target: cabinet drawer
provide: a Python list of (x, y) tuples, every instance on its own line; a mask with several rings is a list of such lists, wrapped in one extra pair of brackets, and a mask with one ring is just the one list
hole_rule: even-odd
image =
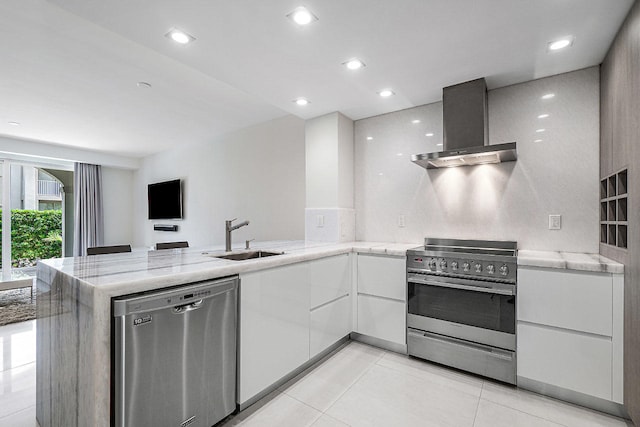
[(345, 295), (337, 300), (311, 311), (310, 314), (310, 357), (312, 358), (339, 340), (347, 335), (352, 331), (351, 320), (351, 299), (349, 295)]
[(517, 315), (519, 320), (608, 336), (612, 336), (612, 275), (604, 273), (595, 273), (559, 270), (555, 271), (519, 267), (518, 272), (518, 306)]
[(406, 345), (406, 303), (398, 301), (366, 295), (358, 295), (358, 323), (357, 332), (373, 337), (382, 339), (404, 345)]
[(598, 337), (558, 330), (546, 327), (519, 323), (517, 333), (517, 372), (519, 376), (605, 399), (611, 401), (612, 393), (612, 345), (610, 340), (605, 337)]
[(310, 288), (310, 306), (312, 309), (349, 293), (351, 289), (351, 279), (352, 271), (350, 267), (349, 254), (340, 255), (308, 262), (307, 267), (307, 277)]
[(380, 296), (397, 300), (406, 301), (406, 258), (401, 258), (358, 254), (357, 263), (358, 292), (370, 295)]

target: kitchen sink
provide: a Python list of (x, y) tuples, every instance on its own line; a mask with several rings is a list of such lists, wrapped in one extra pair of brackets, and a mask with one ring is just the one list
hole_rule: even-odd
[(255, 251), (250, 251), (240, 252), (222, 255), (209, 255), (217, 258), (238, 261), (240, 261), (261, 258), (280, 255), (285, 254), (282, 252), (278, 252), (264, 251), (259, 250)]

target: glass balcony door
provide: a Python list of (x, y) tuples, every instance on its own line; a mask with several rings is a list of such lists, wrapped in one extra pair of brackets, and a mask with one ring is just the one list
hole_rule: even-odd
[(63, 225), (64, 191), (60, 181), (53, 175), (61, 171), (45, 168), (49, 165), (26, 163), (4, 159), (0, 161), (1, 167), (0, 188), (1, 192), (0, 199), (2, 209), (0, 232), (2, 237), (1, 256), (1, 269), (2, 273), (0, 289), (18, 287), (21, 281), (28, 282), (35, 274), (37, 260), (63, 256)]

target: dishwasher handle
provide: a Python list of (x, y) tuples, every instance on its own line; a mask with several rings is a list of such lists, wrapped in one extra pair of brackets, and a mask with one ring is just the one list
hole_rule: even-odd
[(185, 304), (173, 307), (173, 311), (172, 309), (173, 314), (181, 314), (194, 310), (201, 308), (203, 305), (203, 299), (198, 300), (191, 303)]

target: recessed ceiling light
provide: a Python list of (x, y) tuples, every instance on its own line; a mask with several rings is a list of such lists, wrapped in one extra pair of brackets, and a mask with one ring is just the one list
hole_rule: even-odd
[(562, 49), (571, 46), (573, 42), (573, 37), (568, 37), (553, 41), (548, 43), (548, 51), (554, 51)]
[(306, 98), (300, 97), (292, 101), (294, 102), (299, 106), (305, 106), (309, 104), (310, 103)]
[(311, 11), (304, 7), (300, 6), (288, 14), (286, 16), (300, 26), (304, 26), (310, 24), (310, 23), (319, 20)]
[(176, 28), (172, 28), (169, 32), (165, 34), (165, 36), (180, 44), (187, 44), (195, 40), (196, 38), (183, 31)]
[(426, 133), (425, 136), (430, 137), (434, 136), (434, 133)]
[(19, 122), (11, 121), (9, 121), (8, 124), (14, 126), (19, 126), (20, 124)]
[(378, 173), (379, 176), (383, 176), (384, 174), (381, 172)]
[(417, 124), (421, 122), (419, 119), (414, 119), (416, 120), (412, 120), (413, 125), (414, 124)]
[(443, 146), (443, 144), (441, 143), (439, 143), (435, 145), (439, 146)]
[(365, 63), (360, 60), (356, 58), (353, 58), (343, 63), (343, 65), (349, 69), (350, 70), (357, 70), (362, 68), (365, 67)]
[(141, 88), (146, 89), (151, 88), (152, 86), (150, 83), (142, 81), (138, 82), (137, 81), (137, 86)]
[(546, 100), (547, 100), (552, 98), (556, 96), (555, 95), (554, 93), (549, 93), (544, 95), (540, 98)]
[(536, 143), (538, 143), (544, 141), (541, 139), (537, 139), (533, 141)]
[(374, 137), (368, 136), (367, 135), (366, 140), (370, 141), (374, 139), (372, 138)]
[(397, 153), (396, 155), (399, 157), (403, 156), (403, 153)]
[(394, 93), (391, 89), (385, 89), (378, 92), (379, 96), (384, 97), (389, 97), (395, 94)]
[(545, 132), (545, 129), (543, 128), (539, 129), (538, 130), (537, 128), (536, 133), (540, 133)]
[(549, 116), (549, 114), (545, 114), (547, 113), (543, 114), (540, 114), (538, 117), (538, 119), (542, 119), (550, 117)]

